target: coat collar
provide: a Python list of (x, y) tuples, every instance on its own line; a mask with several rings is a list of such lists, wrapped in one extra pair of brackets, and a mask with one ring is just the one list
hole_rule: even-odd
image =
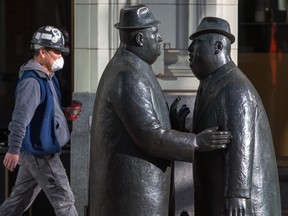
[(218, 86), (214, 84), (216, 83), (229, 73), (235, 68), (237, 67), (233, 61), (231, 61), (221, 67), (204, 79), (200, 81), (200, 85), (199, 88), (201, 88), (201, 91), (209, 89), (210, 94), (211, 93), (215, 91), (215, 87)]

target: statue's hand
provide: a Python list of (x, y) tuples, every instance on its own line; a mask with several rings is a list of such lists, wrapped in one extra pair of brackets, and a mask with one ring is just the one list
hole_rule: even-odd
[(251, 206), (250, 199), (244, 198), (225, 198), (224, 203), (224, 211), (222, 215), (223, 216), (231, 216), (229, 215), (238, 216), (250, 216), (252, 215), (252, 211)]
[(191, 112), (190, 111), (189, 107), (186, 106), (188, 105), (184, 105), (179, 109), (181, 110), (177, 111), (177, 107), (181, 98), (179, 97), (178, 96), (172, 104), (171, 104), (169, 113), (171, 125), (171, 128), (180, 131), (188, 131), (185, 127), (185, 123), (187, 115)]
[(204, 151), (210, 151), (218, 149), (222, 149), (227, 147), (227, 145), (232, 137), (231, 133), (228, 131), (217, 131), (218, 127), (214, 127), (205, 130), (196, 135), (196, 150), (199, 151), (203, 152)]

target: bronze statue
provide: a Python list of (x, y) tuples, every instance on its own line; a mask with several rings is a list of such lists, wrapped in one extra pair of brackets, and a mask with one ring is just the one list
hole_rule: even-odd
[(121, 43), (114, 56), (110, 61), (102, 75), (96, 94), (92, 120), (91, 139), (89, 198), (89, 210), (91, 216), (157, 216), (169, 216), (171, 173), (171, 160), (193, 161), (194, 150), (201, 151), (208, 151), (225, 148), (230, 138), (230, 133), (226, 131), (218, 131), (214, 128), (205, 130), (198, 135), (171, 130), (168, 107), (163, 93), (153, 71), (151, 66), (156, 60), (160, 54), (160, 43), (162, 39), (158, 31), (159, 22), (145, 5), (137, 5), (120, 9), (120, 22), (114, 25), (119, 30)]
[(200, 82), (195, 103), (192, 132), (196, 134), (208, 127), (219, 126), (219, 130), (228, 130), (234, 135), (227, 149), (211, 152), (195, 152), (193, 165), (195, 190), (195, 216), (280, 216), (281, 212), (278, 173), (271, 133), (268, 119), (264, 107), (256, 90), (252, 84), (231, 59), (230, 53), (232, 44), (236, 38), (231, 34), (229, 23), (225, 20), (215, 17), (205, 17), (201, 22), (195, 33), (189, 37), (192, 41), (189, 47), (190, 67)]

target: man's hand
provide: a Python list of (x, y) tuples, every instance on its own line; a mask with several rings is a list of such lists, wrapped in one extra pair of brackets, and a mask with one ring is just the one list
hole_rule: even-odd
[(196, 146), (197, 144), (196, 150), (202, 152), (206, 151), (210, 151), (218, 149), (222, 149), (227, 147), (227, 145), (232, 137), (231, 133), (228, 131), (217, 131), (218, 127), (213, 127), (215, 128), (211, 128), (207, 129), (196, 135)]
[(187, 116), (190, 112), (190, 109), (185, 104), (181, 107), (179, 111), (177, 113), (177, 107), (181, 98), (179, 97), (178, 96), (172, 104), (171, 104), (169, 113), (171, 125), (171, 128), (175, 130), (182, 131), (187, 131), (187, 129), (185, 127), (185, 121)]
[(6, 153), (5, 157), (3, 161), (3, 165), (9, 170), (12, 172), (13, 170), (14, 172), (15, 167), (16, 167), (19, 161), (19, 155), (16, 154)]
[(252, 214), (252, 210), (250, 200), (246, 198), (225, 198), (224, 203), (224, 211), (222, 215), (225, 216), (231, 216), (229, 215), (238, 216), (251, 216)]

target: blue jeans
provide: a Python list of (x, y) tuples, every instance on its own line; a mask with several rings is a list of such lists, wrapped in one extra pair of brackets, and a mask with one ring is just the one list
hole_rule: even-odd
[(73, 193), (70, 187), (66, 172), (60, 159), (59, 154), (53, 154), (53, 155), (37, 157), (25, 154), (21, 154), (20, 159), (20, 164), (16, 181), (11, 193), (10, 197), (8, 197), (0, 207), (0, 216), (20, 216), (28, 209), (42, 189), (49, 200), (54, 209), (56, 216), (79, 216), (74, 205), (75, 201)]

